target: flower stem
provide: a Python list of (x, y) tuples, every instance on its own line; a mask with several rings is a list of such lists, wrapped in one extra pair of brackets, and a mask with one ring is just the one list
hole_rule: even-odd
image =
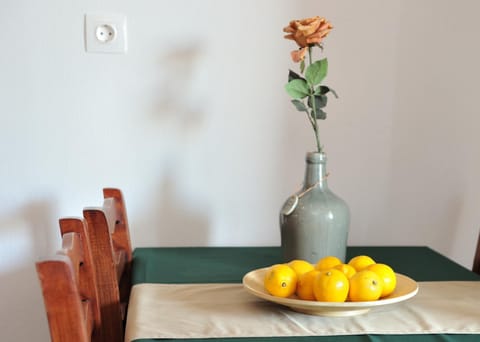
[[(322, 148), (320, 144), (320, 142), (318, 130), (318, 125), (316, 111), (316, 104), (315, 97), (313, 93), (314, 90), (312, 86), (311, 92), (310, 99), (312, 106), (312, 116), (313, 121), (312, 124), (314, 131), (316, 140), (317, 150), (320, 154), (322, 152)], [(312, 65), (312, 47), (310, 46), (308, 47), (309, 57), (309, 65)]]

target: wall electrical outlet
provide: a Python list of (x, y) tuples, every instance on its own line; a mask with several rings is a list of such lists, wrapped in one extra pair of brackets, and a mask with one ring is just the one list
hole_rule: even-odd
[(127, 50), (127, 37), (126, 18), (124, 15), (116, 14), (85, 14), (85, 47), (87, 52), (98, 53), (113, 53), (124, 54)]

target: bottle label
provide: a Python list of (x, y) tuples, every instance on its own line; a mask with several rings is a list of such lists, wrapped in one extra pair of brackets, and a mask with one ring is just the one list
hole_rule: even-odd
[(281, 214), (287, 216), (291, 214), (295, 209), (298, 203), (298, 199), (299, 200), (297, 195), (293, 195), (289, 197), (283, 206), (281, 210)]

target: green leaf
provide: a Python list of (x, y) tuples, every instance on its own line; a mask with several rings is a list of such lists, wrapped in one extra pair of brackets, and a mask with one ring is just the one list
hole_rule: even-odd
[(304, 103), (302, 101), (295, 99), (291, 100), (291, 101), (294, 105), (298, 111), (308, 112), (308, 110)]
[[(326, 112), (322, 111), (324, 110), (318, 109), (316, 111), (316, 119), (323, 120), (327, 119), (326, 118)], [(313, 117), (313, 112), (312, 115)]]
[(324, 95), (330, 92), (337, 98), (338, 98), (338, 96), (336, 92), (331, 88), (327, 86), (323, 85), (322, 85), (315, 89), (315, 95)]
[(303, 75), (305, 68), (305, 60), (303, 59), (300, 63), (300, 71)]
[(319, 84), (323, 81), (322, 80), (327, 76), (328, 62), (326, 58), (309, 65), (306, 71), (305, 76), (309, 84), (310, 84), (314, 86)]
[(295, 79), (285, 84), (285, 88), (287, 92), (292, 98), (297, 99), (302, 99), (309, 95), (310, 89), (308, 86), (307, 82), (303, 79)]
[(303, 77), (291, 70), (289, 70), (288, 78), (288, 82), (289, 82), (295, 79), (301, 79), (305, 81), (306, 81)]
[[(316, 95), (314, 96), (315, 100), (315, 107), (317, 110), (323, 108), (327, 105), (327, 101), (328, 99), (326, 95)], [(309, 97), (307, 102), (309, 107), (313, 109), (312, 104), (312, 100), (311, 102), (312, 97)]]

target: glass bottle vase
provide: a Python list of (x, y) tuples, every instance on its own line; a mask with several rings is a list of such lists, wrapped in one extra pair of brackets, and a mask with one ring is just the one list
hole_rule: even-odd
[(306, 168), (304, 185), (301, 190), (287, 199), (282, 208), (280, 214), (281, 244), (284, 261), (286, 262), (296, 259), (302, 259), (314, 263), (324, 256), (333, 255), (345, 262), (347, 241), (350, 221), (350, 212), (346, 202), (333, 193), (328, 187), (327, 183), (326, 162), (326, 154), (318, 152), (309, 152), (306, 156)]

